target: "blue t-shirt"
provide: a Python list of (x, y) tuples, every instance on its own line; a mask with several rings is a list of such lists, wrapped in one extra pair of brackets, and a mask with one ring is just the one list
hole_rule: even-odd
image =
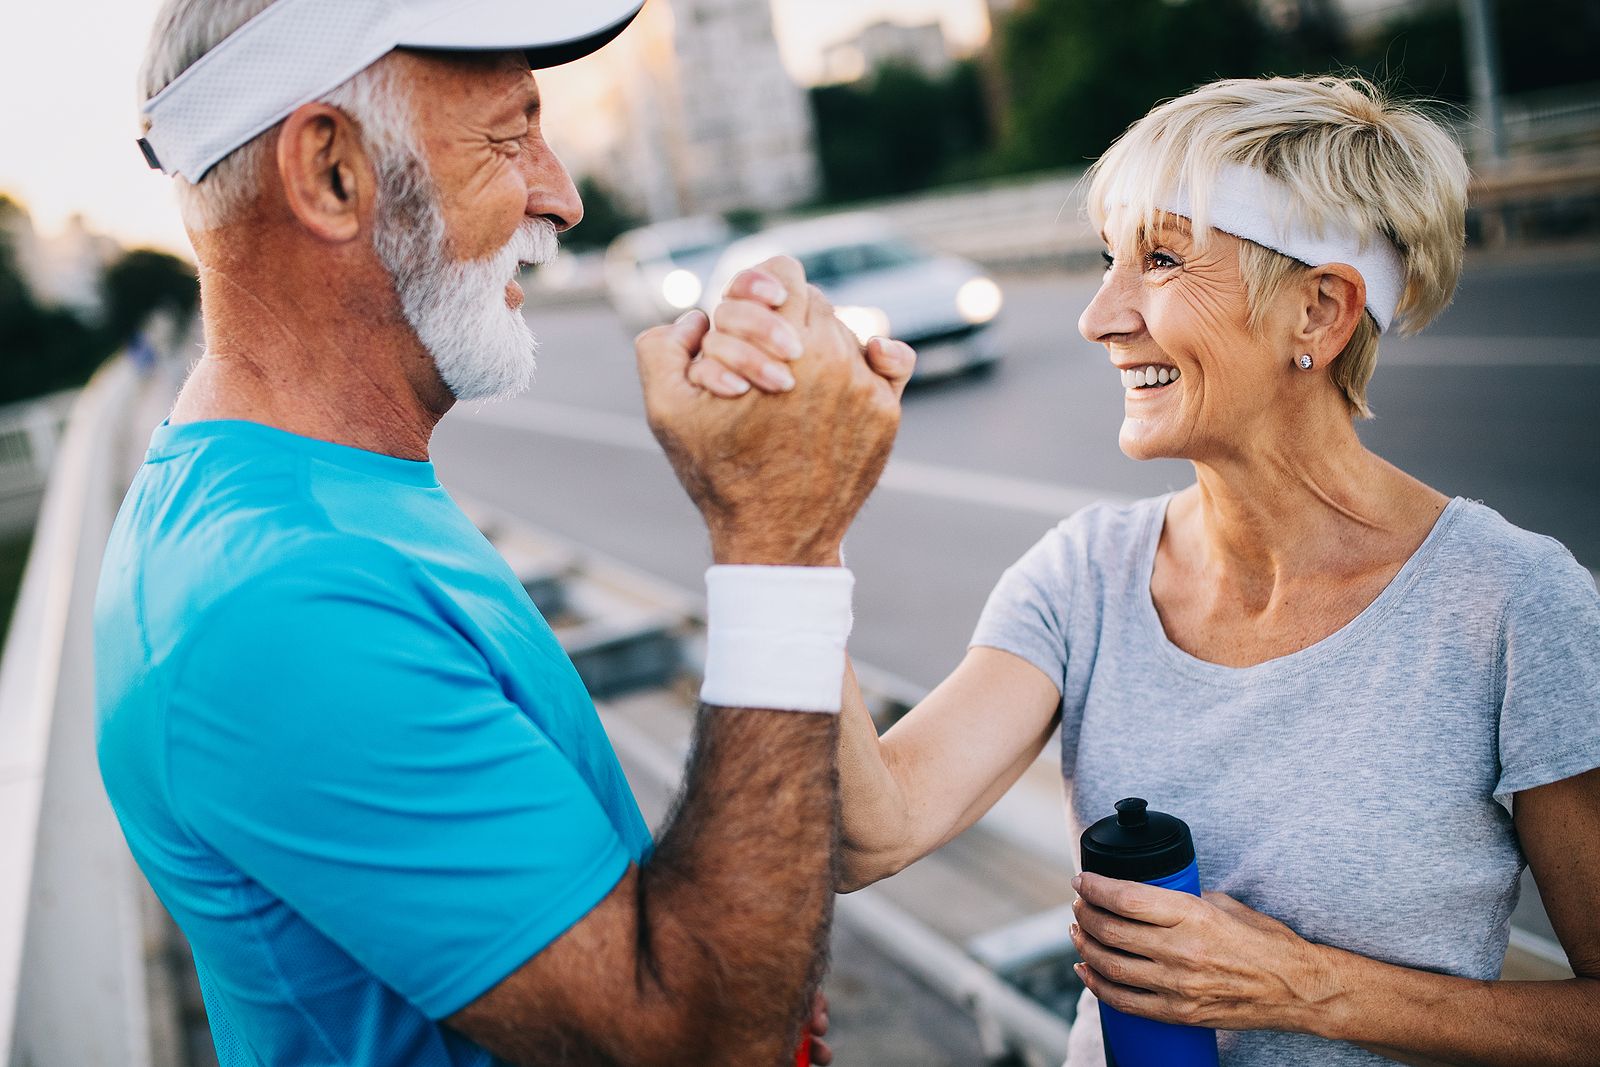
[(437, 482), (433, 466), (312, 440), (250, 422), (223, 421), (160, 427), (122, 507), (105, 558), (95, 615), (101, 773), (136, 860), (190, 941), (222, 1065), (478, 1065), (495, 1062), (486, 1051), (436, 1022), (476, 999), (584, 917), (651, 848), (651, 838), (578, 675), (514, 575)]

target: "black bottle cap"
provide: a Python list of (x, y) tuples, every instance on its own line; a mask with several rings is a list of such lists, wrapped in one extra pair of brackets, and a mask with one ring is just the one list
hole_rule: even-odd
[(1084, 871), (1124, 880), (1150, 882), (1178, 873), (1195, 860), (1195, 852), (1189, 827), (1180, 819), (1161, 812), (1148, 810), (1146, 800), (1134, 797), (1118, 801), (1115, 806), (1117, 813), (1097, 821), (1084, 832), (1080, 840), (1081, 862)]

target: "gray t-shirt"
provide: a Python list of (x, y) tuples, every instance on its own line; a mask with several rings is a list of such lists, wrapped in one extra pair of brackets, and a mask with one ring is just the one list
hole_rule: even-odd
[[(1590, 576), (1557, 541), (1518, 529), (1483, 505), (1455, 498), (1428, 537), (1372, 605), (1339, 631), (1304, 650), (1254, 666), (1236, 669), (1196, 659), (1168, 641), (1150, 598), (1150, 579), (1169, 496), (1123, 506), (1093, 505), (1061, 523), (1004, 574), (989, 600), (971, 643), (1016, 653), (1054, 679), (1062, 695), (1062, 767), (1070, 788), (1074, 837), (1123, 797), (1136, 795), (1190, 823), (1204, 883), (1288, 924), (1305, 938), (1399, 965), (1479, 979), (1498, 977), (1524, 862), (1509, 813), (1511, 794), (1600, 767), (1600, 599)], [(1328, 1067), (1391, 1062), (1344, 1043), (1276, 1031), (1219, 1034), (1224, 1067)]]

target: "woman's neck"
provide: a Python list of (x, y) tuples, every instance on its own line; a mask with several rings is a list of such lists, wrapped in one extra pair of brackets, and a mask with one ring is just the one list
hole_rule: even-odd
[(1217, 461), (1196, 461), (1197, 486), (1179, 509), (1178, 523), (1187, 552), (1203, 572), (1229, 579), (1240, 586), (1270, 589), (1303, 575), (1360, 574), (1414, 550), (1448, 500), (1370, 452), (1361, 443), (1348, 417), (1301, 423), (1286, 437), (1263, 436), (1244, 450)]

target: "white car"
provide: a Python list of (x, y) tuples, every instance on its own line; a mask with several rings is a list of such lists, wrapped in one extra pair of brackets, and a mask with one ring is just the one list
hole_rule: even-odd
[(819, 287), (834, 305), (839, 316), (864, 342), (874, 336), (892, 337), (910, 343), (919, 353), (914, 378), (925, 379), (990, 368), (1000, 356), (990, 329), (1004, 305), (1001, 289), (978, 265), (957, 257), (932, 254), (908, 242), (883, 218), (867, 213), (818, 218), (776, 227), (729, 244), (712, 271), (699, 303), (710, 311), (735, 275), (780, 253), (794, 257), (804, 266), (808, 280)]
[(739, 235), (722, 219), (714, 217), (691, 217), (647, 226), (622, 234), (607, 248), (604, 271), (607, 294), (614, 309), (634, 329), (669, 322), (700, 303), (709, 274), (725, 248)]

